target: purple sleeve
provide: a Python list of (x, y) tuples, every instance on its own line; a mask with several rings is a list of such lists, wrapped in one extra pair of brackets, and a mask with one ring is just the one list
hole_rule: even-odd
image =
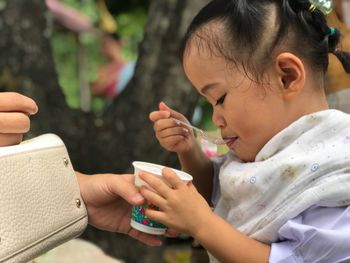
[(350, 262), (350, 207), (323, 207), (315, 206), (308, 209), (294, 219), (288, 221), (279, 231), (279, 242), (272, 244), (269, 262), (274, 263), (281, 262), (285, 263), (304, 262)]

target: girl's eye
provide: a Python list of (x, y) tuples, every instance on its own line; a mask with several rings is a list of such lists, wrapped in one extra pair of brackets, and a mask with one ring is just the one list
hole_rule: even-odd
[(222, 105), (224, 102), (226, 95), (227, 94), (224, 95), (218, 99), (215, 105), (215, 106)]

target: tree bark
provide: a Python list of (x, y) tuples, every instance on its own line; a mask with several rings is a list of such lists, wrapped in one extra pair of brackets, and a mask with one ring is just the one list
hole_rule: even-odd
[[(152, 0), (149, 12), (149, 18), (145, 28), (145, 36), (139, 48), (139, 56), (134, 77), (130, 82), (125, 91), (118, 96), (102, 116), (70, 109), (66, 104), (64, 94), (59, 86), (50, 44), (50, 28), (47, 22), (47, 11), (43, 0), (0, 0), (0, 90), (5, 91), (16, 91), (32, 97), (39, 105), (39, 113), (31, 119), (31, 128), (28, 138), (49, 132), (58, 134), (66, 144), (74, 167), (79, 171), (88, 173), (105, 172), (121, 173), (132, 172), (131, 162), (135, 160), (149, 161), (173, 166), (177, 165), (175, 155), (167, 152), (161, 148), (155, 138), (153, 128), (148, 116), (150, 112), (156, 109), (161, 100), (188, 117), (192, 115), (198, 97), (185, 77), (182, 69), (181, 60), (178, 55), (181, 40), (192, 17), (208, 0)], [(147, 260), (150, 251), (159, 256), (161, 249), (149, 249), (128, 237), (103, 232), (90, 228), (85, 233), (84, 237), (92, 240), (110, 254), (130, 262), (160, 262), (159, 258), (155, 261), (152, 257)]]
[[(145, 27), (145, 37), (139, 49), (139, 57), (135, 74), (125, 91), (118, 96), (110, 108), (103, 117), (105, 124), (103, 128), (103, 143), (95, 144), (93, 152), (100, 152), (105, 156), (98, 162), (105, 169), (113, 169), (116, 162), (123, 171), (130, 167), (131, 160), (141, 160), (174, 165), (175, 156), (161, 149), (156, 140), (152, 126), (148, 116), (150, 112), (158, 108), (158, 103), (163, 100), (172, 107), (189, 117), (193, 113), (198, 97), (183, 73), (179, 51), (181, 40), (191, 19), (199, 5), (203, 4), (203, 0), (199, 1), (186, 1), (163, 0), (152, 2), (149, 12), (149, 19)], [(110, 155), (118, 147), (120, 155)], [(106, 127), (114, 127), (106, 132)]]
[(31, 118), (31, 130), (26, 137), (32, 137), (41, 134), (50, 132), (55, 133), (61, 137), (66, 143), (70, 153), (73, 163), (78, 165), (80, 160), (79, 155), (80, 149), (79, 145), (84, 143), (84, 133), (85, 128), (88, 124), (88, 119), (80, 112), (71, 109), (67, 106), (63, 92), (59, 86), (52, 55), (52, 52), (49, 39), (50, 35), (49, 29), (46, 18), (47, 12), (43, 1), (37, 0), (32, 1), (10, 0), (6, 1), (2, 0), (3, 10), (0, 10), (0, 28), (1, 32), (0, 45), (0, 85), (1, 91), (16, 91), (33, 98), (37, 103), (39, 107), (39, 113)]

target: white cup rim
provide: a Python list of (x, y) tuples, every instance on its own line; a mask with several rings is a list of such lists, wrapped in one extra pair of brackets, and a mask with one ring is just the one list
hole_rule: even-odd
[[(148, 172), (158, 176), (162, 176), (162, 169), (166, 167), (165, 166), (148, 162), (138, 161), (134, 161), (132, 164), (134, 167), (146, 172)], [(187, 182), (189, 182), (193, 180), (193, 177), (189, 174), (183, 171), (177, 169), (171, 168), (179, 177), (182, 181)]]

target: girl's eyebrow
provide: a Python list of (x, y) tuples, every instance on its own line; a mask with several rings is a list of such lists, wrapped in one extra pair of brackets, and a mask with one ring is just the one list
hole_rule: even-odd
[(200, 89), (200, 90), (202, 94), (205, 94), (209, 91), (207, 90), (213, 89), (216, 85), (220, 84), (218, 83), (214, 82), (216, 83), (211, 83), (206, 85)]

